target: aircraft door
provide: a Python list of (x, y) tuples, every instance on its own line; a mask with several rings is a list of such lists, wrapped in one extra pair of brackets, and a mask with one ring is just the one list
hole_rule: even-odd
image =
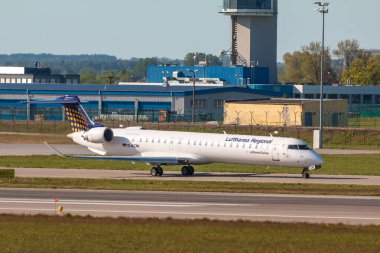
[(272, 157), (273, 161), (280, 161), (280, 146), (278, 145), (274, 145), (272, 148)]

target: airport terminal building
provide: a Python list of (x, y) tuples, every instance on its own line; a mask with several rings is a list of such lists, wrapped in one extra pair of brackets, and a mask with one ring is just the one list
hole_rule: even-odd
[(80, 84), (80, 74), (68, 74), (64, 75), (58, 74), (52, 74), (50, 68), (39, 67), (39, 64), (34, 67), (0, 67), (0, 84), (6, 84), (4, 83), (13, 84), (36, 84), (40, 83), (59, 84)]
[[(65, 118), (61, 105), (45, 105), (25, 104), (19, 102), (43, 99), (52, 99), (60, 96), (69, 95), (78, 95), (82, 101), (87, 101), (83, 105), (89, 113), (91, 117), (101, 117), (105, 115), (109, 115), (116, 117), (123, 115), (128, 115), (128, 117), (123, 117), (122, 120), (137, 120), (158, 121), (160, 113), (165, 112), (169, 121), (169, 117), (175, 117), (179, 120), (191, 120), (193, 98), (192, 86), (177, 86), (173, 87), (161, 84), (153, 85), (146, 85), (142, 84), (132, 85), (74, 85), (26, 84), (0, 84), (0, 120), (34, 120), (42, 115), (43, 119), (50, 120), (64, 120)], [(272, 92), (254, 90), (249, 88), (228, 86), (220, 87), (197, 86), (195, 90), (195, 98), (194, 102), (195, 110), (195, 116), (197, 121), (222, 121), (224, 117), (224, 101), (238, 98), (241, 99), (263, 99), (280, 95), (280, 94)]]

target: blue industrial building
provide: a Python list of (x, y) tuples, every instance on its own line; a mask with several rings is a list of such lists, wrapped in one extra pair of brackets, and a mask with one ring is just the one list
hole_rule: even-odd
[(164, 78), (173, 77), (174, 72), (183, 72), (184, 76), (192, 78), (194, 72), (196, 78), (218, 78), (222, 80), (227, 84), (231, 85), (256, 84), (269, 84), (269, 68), (263, 67), (253, 67), (233, 66), (229, 67), (215, 66), (148, 66), (147, 73), (147, 81), (150, 83), (160, 83), (164, 82)]
[(284, 85), (280, 84), (249, 84), (248, 87), (255, 90), (260, 91), (270, 92), (272, 93), (281, 94), (281, 97), (286, 98), (292, 98), (293, 96), (294, 89), (294, 85), (288, 84)]
[[(187, 120), (191, 118), (192, 110), (192, 86), (166, 86), (162, 84), (148, 85), (141, 84), (137, 85), (66, 85), (32, 84), (0, 84), (0, 120), (9, 120), (13, 119), (18, 120), (33, 120), (38, 118), (42, 115), (44, 119), (51, 120), (64, 120), (65, 118), (61, 105), (27, 104), (19, 102), (24, 101), (29, 101), (41, 99), (52, 99), (60, 96), (69, 95), (77, 95), (84, 101), (88, 101), (83, 105), (89, 113), (91, 117), (101, 117), (104, 115), (129, 115), (129, 118), (123, 118), (133, 120), (140, 119), (152, 121), (157, 121), (160, 112), (165, 111), (182, 120)], [(263, 99), (276, 96), (281, 96), (281, 94), (273, 92), (254, 90), (249, 88), (239, 87), (212, 87), (203, 86), (196, 87), (195, 94), (196, 97), (194, 101), (196, 120), (223, 120), (224, 106), (224, 101), (235, 99)]]

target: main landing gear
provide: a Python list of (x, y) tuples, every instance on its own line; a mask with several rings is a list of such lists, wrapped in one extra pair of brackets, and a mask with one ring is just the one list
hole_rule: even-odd
[[(181, 174), (184, 176), (190, 176), (194, 175), (194, 168), (192, 166), (188, 165), (189, 166), (183, 166), (181, 170)], [(152, 176), (162, 176), (163, 174), (163, 169), (159, 166), (155, 167), (153, 167), (150, 172)]]
[(182, 167), (181, 172), (183, 176), (190, 176), (194, 175), (194, 169), (193, 167), (189, 165), (190, 166), (186, 166)]
[(151, 175), (154, 176), (162, 176), (163, 174), (163, 169), (159, 166), (155, 167), (154, 166), (151, 170)]
[(305, 179), (309, 179), (310, 178), (309, 169), (310, 168), (304, 168), (302, 172), (302, 177)]

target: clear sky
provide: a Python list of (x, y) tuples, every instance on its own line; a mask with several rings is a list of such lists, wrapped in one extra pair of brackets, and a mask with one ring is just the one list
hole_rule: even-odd
[[(188, 52), (198, 51), (218, 54), (221, 50), (230, 48), (230, 18), (217, 13), (224, 0), (107, 0), (2, 0), (0, 20), (0, 53), (43, 53), (66, 54), (110, 54), (121, 58), (158, 56), (159, 57), (182, 58)], [(363, 48), (373, 48), (380, 49), (380, 20), (379, 16), (380, 0), (330, 0), (330, 12), (326, 17), (326, 44), (334, 48), (339, 40), (357, 38)], [(279, 0), (278, 41), (278, 58), (281, 62), (283, 53), (300, 49), (302, 45), (321, 40), (321, 15), (314, 10), (314, 0)]]

